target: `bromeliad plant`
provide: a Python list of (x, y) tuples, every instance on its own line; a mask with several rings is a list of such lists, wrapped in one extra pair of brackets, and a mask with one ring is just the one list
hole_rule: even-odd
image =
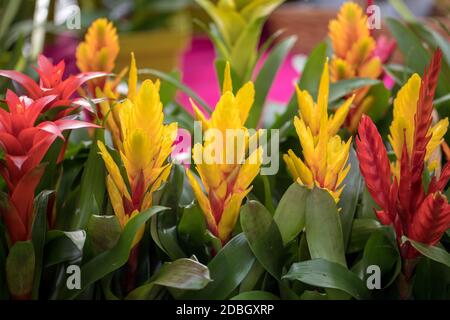
[[(396, 160), (391, 169), (390, 163), (380, 135), (370, 118), (364, 116), (358, 128), (357, 152), (360, 163), (360, 167), (370, 193), (381, 209), (375, 212), (382, 224), (394, 226), (397, 241), (403, 261), (403, 280), (400, 284), (400, 293), (403, 298), (408, 298), (411, 292), (409, 287), (420, 251), (419, 243), (432, 246), (439, 242), (443, 234), (450, 226), (450, 206), (446, 197), (443, 193), (450, 176), (450, 166), (447, 162), (439, 176), (434, 174), (429, 183), (423, 182), (423, 177), (429, 175), (426, 164), (432, 153), (440, 144), (448, 126), (448, 118), (432, 126), (433, 98), (435, 94), (442, 56), (442, 51), (437, 51), (434, 56), (429, 68), (422, 79), (415, 73), (399, 92), (394, 103), (394, 118), (391, 126), (389, 139), (395, 153)], [(435, 172), (435, 163), (430, 163), (428, 168)]]
[[(282, 1), (261, 0), (197, 1), (214, 20), (208, 29), (217, 50), (216, 68), (222, 94), (215, 107), (210, 109), (197, 94), (178, 81), (178, 75), (137, 68), (132, 51), (130, 68), (112, 75), (119, 46), (114, 26), (104, 18), (93, 23), (76, 54), (81, 73), (64, 77), (64, 61), (55, 65), (43, 55), (37, 61), (38, 82), (17, 71), (1, 70), (0, 74), (16, 82), (15, 90), (6, 90), (0, 110), (1, 187), (0, 226), (0, 299), (400, 299), (449, 299), (450, 271), (448, 181), (450, 177), (450, 165), (441, 163), (440, 150), (447, 132), (445, 79), (448, 75), (448, 42), (439, 37), (424, 50), (443, 49), (417, 56), (430, 65), (421, 78), (416, 68), (385, 65), (376, 41), (365, 25), (367, 18), (359, 7), (348, 1), (329, 26), (332, 47), (322, 42), (310, 53), (293, 97), (283, 113), (272, 120), (261, 117), (271, 83), (293, 44), (294, 38), (283, 39), (268, 50), (276, 34), (258, 49), (263, 21)], [(182, 128), (193, 134), (192, 163), (176, 164), (176, 154), (179, 141), (192, 137), (179, 134)], [(198, 128), (176, 102), (177, 88), (190, 95)], [(281, 160), (278, 174), (265, 176), (266, 159)], [(385, 70), (396, 83), (390, 90), (379, 80)], [(268, 157), (278, 136), (281, 155)], [(89, 126), (89, 133), (70, 134), (70, 130)], [(262, 55), (266, 56), (258, 74), (254, 67)], [(88, 117), (88, 123), (76, 119), (82, 110)], [(159, 79), (137, 80), (146, 73)], [(391, 30), (403, 29), (389, 19)], [(397, 36), (400, 49), (404, 52), (406, 44)], [(375, 278), (371, 272), (374, 265), (380, 268)], [(128, 83), (118, 86), (128, 71)], [(80, 277), (70, 273), (79, 265)], [(417, 72), (404, 78), (410, 68)], [(258, 127), (280, 130), (265, 132)], [(357, 127), (357, 137), (351, 137)]]

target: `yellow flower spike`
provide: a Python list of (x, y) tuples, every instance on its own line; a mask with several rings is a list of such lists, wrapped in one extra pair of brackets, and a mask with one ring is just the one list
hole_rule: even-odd
[[(114, 212), (118, 218), (123, 228), (132, 217), (152, 206), (152, 195), (170, 175), (171, 164), (166, 162), (172, 150), (177, 132), (177, 123), (164, 125), (163, 107), (159, 97), (160, 81), (153, 82), (146, 79), (138, 89), (137, 86), (137, 70), (136, 63), (132, 54), (129, 79), (129, 90), (128, 98), (115, 106), (110, 113), (119, 132), (115, 137), (119, 140), (115, 145), (123, 165), (126, 177), (123, 177), (119, 167), (115, 162), (102, 142), (97, 142), (108, 172), (107, 181), (107, 188)], [(143, 235), (143, 227), (133, 240), (135, 245)], [(124, 183), (126, 178), (130, 186)]]
[[(254, 150), (250, 150), (250, 146), (258, 145), (254, 143), (260, 132), (250, 136), (244, 124), (254, 100), (254, 90), (252, 82), (246, 83), (234, 96), (229, 64), (227, 64), (224, 74), (223, 92), (210, 119), (206, 119), (193, 103), (193, 106), (197, 116), (204, 124), (205, 136), (205, 143), (194, 145), (192, 152), (195, 166), (200, 178), (201, 182), (187, 169), (187, 175), (199, 205), (204, 214), (210, 231), (216, 236), (220, 238), (223, 243), (227, 242), (238, 218), (239, 211), (243, 200), (251, 189), (250, 185), (258, 173), (262, 162), (262, 148), (258, 147)], [(242, 142), (240, 147), (233, 136), (241, 136)], [(252, 153), (246, 158), (244, 156), (250, 152)], [(227, 162), (228, 155), (231, 161)]]
[[(341, 6), (338, 16), (329, 23), (329, 36), (331, 40), (334, 54), (331, 60), (330, 67), (331, 80), (334, 82), (341, 80), (351, 79), (356, 77), (361, 78), (378, 79), (382, 72), (382, 64), (380, 59), (373, 54), (376, 47), (376, 43), (374, 39), (370, 34), (367, 24), (368, 17), (360, 6), (353, 2), (348, 1)], [(350, 132), (354, 132), (362, 115), (370, 110), (373, 104), (373, 99), (368, 99), (369, 86), (356, 90), (356, 95), (352, 103), (352, 112), (349, 113), (349, 119), (344, 123)]]
[(337, 132), (344, 122), (354, 99), (354, 95), (346, 100), (336, 111), (334, 115), (328, 116), (328, 104), (329, 82), (328, 63), (326, 61), (319, 86), (318, 99), (317, 105), (312, 99), (309, 93), (301, 90), (297, 87), (297, 97), (299, 105), (299, 116), (294, 116), (294, 124), (302, 149), (303, 161), (290, 149), (283, 157), (288, 170), (295, 181), (310, 188), (317, 186), (326, 190), (330, 193), (337, 203), (343, 188), (342, 183), (351, 167), (348, 163), (351, 139), (344, 143), (337, 134)]
[(128, 88), (128, 93), (127, 98), (133, 101), (134, 101), (136, 94), (138, 77), (135, 57), (133, 51), (131, 54), (131, 60), (129, 73)]
[(111, 22), (104, 18), (102, 18), (94, 21), (87, 31), (84, 42), (80, 43), (76, 51), (77, 66), (82, 72), (97, 71), (111, 72), (114, 68), (116, 58), (119, 52), (119, 46), (117, 33), (116, 29)]
[[(388, 139), (393, 149), (397, 159), (400, 159), (404, 143), (406, 137), (406, 145), (409, 156), (413, 150), (414, 133), (415, 129), (415, 117), (417, 110), (417, 106), (422, 79), (418, 74), (413, 74), (402, 88), (398, 92), (393, 104), (393, 120), (390, 127), (390, 132)], [(431, 137), (426, 149), (425, 161), (429, 161), (432, 154), (441, 144), (448, 128), (449, 122), (447, 118), (441, 120), (429, 129), (428, 134)], [(393, 171), (397, 178), (399, 178), (400, 170), (400, 164), (397, 160), (392, 167)], [(430, 162), (428, 168), (431, 172), (437, 168), (436, 163)]]

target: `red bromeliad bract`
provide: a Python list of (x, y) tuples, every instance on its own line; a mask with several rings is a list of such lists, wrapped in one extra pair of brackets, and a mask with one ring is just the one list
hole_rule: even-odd
[(32, 78), (20, 72), (12, 70), (0, 70), (0, 75), (11, 79), (15, 81), (23, 87), (28, 97), (34, 100), (47, 96), (54, 96), (54, 99), (42, 108), (42, 113), (58, 107), (62, 107), (51, 119), (58, 119), (66, 116), (79, 107), (88, 108), (91, 106), (82, 99), (74, 99), (73, 95), (80, 87), (88, 81), (100, 77), (105, 77), (108, 73), (100, 72), (88, 72), (80, 73), (76, 75), (72, 75), (65, 79), (62, 79), (64, 73), (65, 65), (63, 60), (54, 66), (43, 54), (38, 57), (38, 67), (34, 67), (40, 78), (39, 84), (35, 82)]
[(368, 190), (381, 209), (376, 211), (377, 218), (384, 224), (394, 226), (402, 257), (406, 259), (416, 258), (420, 254), (407, 242), (402, 241), (402, 236), (429, 245), (435, 245), (450, 225), (450, 206), (446, 198), (442, 193), (450, 177), (450, 163), (446, 163), (439, 177), (433, 176), (427, 190), (424, 189), (422, 178), (425, 166), (425, 157), (428, 145), (432, 137), (430, 130), (432, 122), (433, 99), (437, 84), (438, 75), (441, 63), (442, 53), (438, 50), (433, 57), (429, 69), (425, 74), (421, 83), (416, 113), (414, 119), (414, 131), (411, 154), (409, 154), (405, 136), (400, 160), (400, 171), (397, 177), (391, 173), (391, 166), (381, 137), (370, 117), (364, 116), (359, 124), (358, 133), (359, 137), (356, 141), (357, 147), (357, 154), (360, 164), (360, 170), (365, 179)]
[(47, 95), (33, 100), (27, 97), (19, 97), (13, 92), (8, 90), (5, 97), (9, 111), (0, 108), (0, 147), (3, 152), (4, 161), (0, 163), (0, 173), (8, 186), (8, 203), (2, 207), (0, 212), (5, 222), (12, 243), (29, 239), (33, 214), (34, 210), (33, 205), (35, 190), (44, 171), (44, 165), (39, 165), (48, 150), (57, 137), (63, 138), (62, 131), (84, 127), (98, 127), (92, 124), (67, 118), (60, 119), (55, 121), (46, 121), (36, 124), (38, 118), (46, 107), (57, 99), (57, 95)]

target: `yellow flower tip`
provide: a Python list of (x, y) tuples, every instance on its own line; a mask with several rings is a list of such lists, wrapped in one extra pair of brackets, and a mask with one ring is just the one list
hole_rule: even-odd
[(229, 92), (233, 93), (232, 79), (231, 76), (231, 67), (229, 62), (227, 60), (224, 72), (223, 84), (222, 93), (223, 94), (229, 91)]
[(131, 56), (130, 67), (128, 85), (128, 98), (132, 100), (134, 100), (136, 96), (137, 86), (138, 77), (137, 66), (134, 54), (135, 53), (131, 52)]

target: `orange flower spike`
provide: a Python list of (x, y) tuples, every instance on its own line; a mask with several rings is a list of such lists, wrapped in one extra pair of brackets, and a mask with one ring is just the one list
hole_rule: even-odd
[[(368, 17), (360, 6), (353, 2), (349, 1), (344, 3), (341, 7), (337, 18), (329, 22), (329, 34), (332, 44), (334, 55), (330, 63), (330, 69), (331, 79), (333, 82), (346, 79), (351, 79), (357, 77), (374, 79), (378, 79), (382, 72), (382, 63), (380, 58), (374, 55), (376, 47), (376, 43), (369, 30), (367, 24)], [(351, 132), (355, 131), (362, 114), (367, 113), (373, 105), (373, 99), (367, 96), (368, 87), (357, 90), (354, 102), (345, 125)]]
[(115, 64), (115, 60), (119, 52), (119, 46), (117, 33), (116, 29), (111, 22), (104, 18), (101, 18), (94, 21), (89, 28), (85, 37), (85, 41), (79, 44), (76, 51), (77, 66), (82, 72), (95, 71), (113, 72)]

